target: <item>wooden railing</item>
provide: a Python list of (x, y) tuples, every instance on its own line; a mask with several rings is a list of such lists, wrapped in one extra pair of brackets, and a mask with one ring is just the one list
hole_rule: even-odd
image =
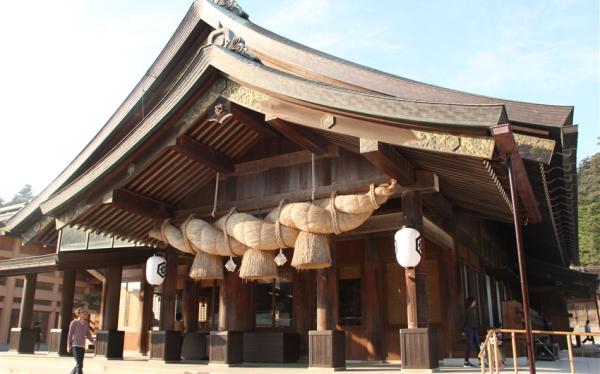
[[(494, 338), (497, 333), (510, 334), (514, 369), (514, 373), (518, 374), (517, 334), (525, 335), (526, 330), (502, 329), (493, 329), (488, 331), (481, 350), (479, 357), (481, 364), (481, 373), (485, 374), (487, 369), (489, 374), (496, 374), (500, 372), (500, 356), (499, 352), (498, 339)], [(571, 332), (557, 331), (552, 331), (532, 330), (532, 335), (549, 335), (562, 336), (566, 337), (571, 374), (576, 374), (573, 356), (572, 339), (573, 336), (589, 336), (600, 337), (600, 333)]]

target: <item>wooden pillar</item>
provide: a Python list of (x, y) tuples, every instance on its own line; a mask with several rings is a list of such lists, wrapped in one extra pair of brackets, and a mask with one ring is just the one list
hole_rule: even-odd
[(335, 256), (336, 256), (335, 243), (330, 237), (329, 243), (330, 247), (332, 262), (332, 266), (328, 268), (316, 270), (316, 286), (317, 296), (316, 300), (317, 306), (317, 324), (317, 331), (332, 330), (336, 328), (338, 321), (338, 311), (339, 307), (338, 302), (338, 287), (337, 270)]
[(167, 271), (166, 276), (162, 285), (161, 311), (160, 326), (160, 331), (173, 331), (175, 327), (175, 312), (177, 289), (177, 252), (171, 248), (169, 248), (165, 256), (167, 264)]
[(186, 275), (185, 282), (184, 292), (183, 299), (183, 317), (185, 328), (185, 333), (190, 333), (195, 332), (197, 328), (198, 304), (198, 291), (197, 282)]
[(70, 324), (73, 318), (73, 311), (74, 297), (76, 278), (76, 271), (72, 270), (67, 270), (62, 272), (62, 284), (59, 328), (51, 330), (49, 346), (49, 353), (55, 353), (62, 356), (69, 355), (66, 349), (68, 332)]
[(37, 280), (37, 274), (26, 274), (24, 283), (20, 309), (18, 327), (11, 329), (10, 346), (10, 350), (20, 353), (34, 353), (35, 339), (35, 334), (32, 325), (33, 310)]
[(239, 274), (226, 271), (222, 280), (219, 295), (219, 314), (218, 331), (211, 331), (209, 345), (209, 362), (221, 364), (234, 364), (242, 362), (243, 358), (243, 332), (251, 329), (253, 324), (254, 316), (250, 303), (250, 284), (244, 284)]
[[(417, 318), (418, 326), (427, 327), (431, 319), (430, 314), (429, 291), (427, 285), (427, 273), (426, 269), (427, 251), (426, 244), (424, 239), (423, 222), (423, 211), (422, 196), (420, 192), (414, 191), (410, 191), (402, 193), (402, 209), (405, 220), (405, 225), (420, 231), (422, 238), (422, 251), (421, 260), (419, 264), (415, 269), (414, 279), (417, 297), (416, 300)], [(408, 295), (410, 285), (412, 287), (413, 279), (409, 280), (410, 274), (409, 268), (406, 272), (407, 282), (407, 293)], [(407, 300), (407, 308), (410, 308), (410, 300)]]
[[(400, 330), (400, 344), (402, 359), (402, 369), (433, 369), (438, 367), (437, 352), (434, 333), (429, 326), (430, 319), (429, 302), (429, 294), (426, 279), (426, 267), (427, 249), (425, 245), (423, 225), (423, 210), (421, 192), (410, 191), (402, 193), (402, 208), (406, 226), (416, 229), (421, 233), (422, 254), (420, 264), (415, 268), (405, 268), (407, 292), (407, 316), (410, 322), (408, 328)], [(416, 306), (416, 319), (414, 316)]]
[(106, 296), (104, 303), (103, 330), (117, 330), (118, 328), (119, 307), (120, 303), (120, 296), (122, 276), (122, 267), (111, 267), (106, 270)]
[(181, 351), (182, 337), (181, 332), (175, 330), (176, 303), (178, 270), (178, 256), (176, 251), (172, 248), (168, 248), (165, 257), (167, 269), (165, 278), (162, 287), (160, 327), (160, 331), (153, 331), (151, 334), (151, 358), (167, 361), (177, 361), (181, 359)]
[(146, 270), (145, 263), (142, 270), (141, 290), (142, 312), (140, 327), (139, 352), (143, 355), (147, 355), (149, 348), (149, 332), (152, 326), (151, 325), (154, 318), (152, 310), (153, 304), (153, 293), (154, 289), (152, 285), (148, 283), (145, 276)]
[(35, 293), (37, 281), (37, 274), (26, 274), (25, 277), (24, 285), (21, 303), (21, 307), (19, 315), (19, 327), (23, 329), (24, 328), (32, 328), (32, 323), (33, 309), (35, 297)]
[(103, 299), (103, 316), (102, 331), (97, 331), (96, 355), (102, 356), (111, 359), (122, 359), (123, 355), (124, 336), (124, 332), (118, 330), (118, 323), (121, 287), (122, 275), (122, 267), (113, 267), (105, 269), (105, 296)]
[(364, 241), (364, 252), (363, 268), (364, 290), (363, 295), (365, 295), (364, 305), (365, 315), (364, 319), (366, 334), (368, 342), (367, 344), (368, 360), (384, 360), (383, 345), (383, 339), (382, 302), (383, 298), (381, 293), (383, 288), (381, 276), (382, 270), (379, 250), (376, 246), (373, 238), (370, 234)]
[(336, 264), (336, 252), (335, 243), (330, 236), (329, 240), (332, 262), (332, 266), (328, 268), (316, 270), (316, 305), (317, 303), (316, 324), (317, 330), (309, 331), (309, 367), (314, 367), (340, 369), (345, 368), (345, 335), (344, 331), (336, 330), (338, 322), (338, 310), (339, 310), (337, 269)]
[(314, 271), (308, 270), (309, 271), (294, 272), (294, 282), (293, 295), (294, 293), (293, 312), (294, 324), (295, 332), (300, 336), (299, 353), (301, 357), (308, 353), (308, 332), (314, 322), (315, 315), (314, 310), (315, 306), (311, 297), (313, 289), (312, 285), (314, 280)]

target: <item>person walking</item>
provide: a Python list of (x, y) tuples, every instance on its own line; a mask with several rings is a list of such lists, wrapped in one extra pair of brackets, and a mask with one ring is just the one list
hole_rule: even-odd
[(478, 333), (479, 325), (479, 318), (475, 308), (477, 303), (475, 297), (468, 297), (465, 302), (464, 324), (463, 326), (464, 330), (463, 334), (466, 338), (466, 345), (464, 359), (464, 367), (476, 367), (476, 365), (471, 364), (469, 360), (471, 349), (473, 346), (475, 349), (476, 357), (479, 357), (480, 347), (480, 341)]
[[(585, 333), (592, 333), (591, 329), (591, 325), (589, 320), (586, 320), (586, 322), (584, 326), (584, 329)], [(588, 335), (582, 342), (582, 344), (583, 344), (588, 341), (591, 341), (594, 346), (595, 344), (594, 338), (592, 335)]]
[(33, 328), (35, 336), (35, 349), (36, 351), (40, 349), (40, 346), (42, 337), (42, 333), (40, 324), (37, 320), (36, 322), (34, 322)]
[(70, 374), (83, 374), (83, 363), (86, 343), (85, 340), (86, 338), (93, 342), (95, 341), (91, 334), (88, 319), (87, 321), (88, 311), (81, 307), (76, 309), (75, 314), (77, 318), (72, 321), (69, 327), (67, 346), (67, 352), (73, 354), (76, 364)]

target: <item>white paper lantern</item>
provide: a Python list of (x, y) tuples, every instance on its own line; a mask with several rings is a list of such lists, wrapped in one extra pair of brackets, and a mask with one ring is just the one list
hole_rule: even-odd
[(396, 258), (399, 264), (404, 267), (416, 267), (420, 261), (422, 252), (421, 247), (421, 234), (415, 229), (407, 227), (403, 227), (395, 233), (394, 237)]
[(149, 284), (157, 286), (162, 284), (166, 276), (167, 271), (166, 260), (160, 256), (154, 255), (147, 259), (146, 266), (146, 278)]

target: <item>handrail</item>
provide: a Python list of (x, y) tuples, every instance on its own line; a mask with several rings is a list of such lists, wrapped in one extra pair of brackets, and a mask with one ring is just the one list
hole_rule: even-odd
[[(511, 329), (490, 329), (488, 331), (481, 350), (478, 357), (481, 363), (481, 373), (486, 374), (486, 368), (489, 368), (489, 374), (499, 374), (499, 363), (497, 339), (490, 339), (498, 333), (511, 333), (511, 342), (514, 367), (514, 373), (518, 374), (518, 361), (516, 345), (516, 334), (525, 334), (527, 330)], [(570, 373), (575, 374), (575, 370), (572, 345), (571, 340), (572, 336), (591, 336), (600, 337), (600, 333), (575, 332), (557, 331), (531, 330), (532, 335), (548, 335), (565, 336), (567, 341), (567, 345), (569, 357)], [(487, 364), (485, 361), (487, 351)]]

